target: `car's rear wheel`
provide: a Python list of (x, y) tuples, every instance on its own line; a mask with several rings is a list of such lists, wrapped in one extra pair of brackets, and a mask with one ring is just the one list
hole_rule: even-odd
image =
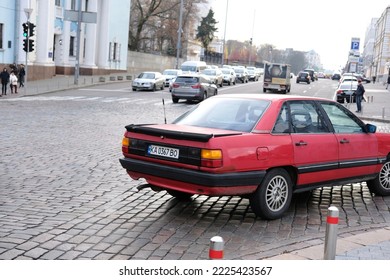
[(367, 181), (367, 185), (370, 191), (371, 192), (375, 194), (383, 196), (387, 196), (390, 195), (390, 160), (387, 160), (382, 167), (378, 175), (375, 179)]
[(136, 88), (132, 88), (132, 91), (137, 91), (137, 89)]
[(191, 199), (192, 195), (192, 194), (187, 193), (179, 191), (173, 190), (167, 190), (167, 193), (176, 198), (180, 200), (187, 200)]
[(265, 93), (266, 92), (266, 88), (263, 88), (263, 92)]
[(281, 217), (288, 209), (290, 205), (292, 197), (292, 182), (290, 177), (287, 171), (281, 168), (278, 168), (268, 171), (262, 182), (254, 193), (250, 196), (250, 205), (252, 210), (256, 215), (266, 219), (277, 219)]
[(152, 92), (156, 91), (157, 87), (156, 89), (156, 84), (154, 84), (153, 87), (152, 91), (154, 91)]
[(177, 98), (173, 98), (172, 96), (172, 102), (174, 103), (178, 103), (179, 99)]

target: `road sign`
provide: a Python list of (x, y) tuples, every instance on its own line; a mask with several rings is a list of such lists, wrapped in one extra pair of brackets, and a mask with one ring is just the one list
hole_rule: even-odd
[(360, 43), (360, 38), (352, 38), (351, 43), (351, 50), (355, 51), (359, 51)]

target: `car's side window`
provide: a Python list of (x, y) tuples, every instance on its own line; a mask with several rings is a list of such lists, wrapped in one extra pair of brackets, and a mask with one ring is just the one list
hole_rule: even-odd
[(289, 131), (288, 112), (288, 108), (286, 104), (287, 103), (285, 103), (282, 108), (276, 121), (274, 127), (272, 131), (272, 133), (287, 133), (291, 132)]
[(328, 103), (321, 103), (321, 105), (325, 110), (332, 125), (334, 129), (335, 133), (360, 133), (364, 131), (362, 125), (352, 116), (354, 115), (345, 109), (345, 108), (338, 104)]
[(324, 119), (313, 102), (309, 101), (289, 101), (290, 115), (290, 122), (293, 133), (325, 133), (329, 132)]

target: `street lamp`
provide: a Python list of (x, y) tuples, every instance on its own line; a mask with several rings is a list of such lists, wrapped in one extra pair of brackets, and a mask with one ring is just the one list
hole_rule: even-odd
[(179, 69), (179, 58), (181, 50), (181, 35), (183, 31), (182, 29), (182, 25), (183, 9), (183, 0), (181, 0), (180, 7), (179, 23), (178, 34), (177, 50), (176, 59), (176, 69)]
[(225, 52), (226, 36), (226, 32), (227, 20), (228, 10), (228, 6), (229, 0), (225, 0), (227, 1), (226, 6), (225, 23), (224, 31), (223, 46), (222, 55), (223, 53), (222, 61), (222, 65), (225, 64), (226, 64), (225, 61)]

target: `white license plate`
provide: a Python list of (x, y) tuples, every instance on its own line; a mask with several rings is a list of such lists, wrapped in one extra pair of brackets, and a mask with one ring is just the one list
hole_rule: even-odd
[(179, 157), (179, 149), (154, 145), (149, 145), (147, 153), (150, 155), (153, 155), (165, 157), (178, 159)]
[(353, 91), (346, 91), (345, 93), (349, 95), (351, 95), (355, 92)]

